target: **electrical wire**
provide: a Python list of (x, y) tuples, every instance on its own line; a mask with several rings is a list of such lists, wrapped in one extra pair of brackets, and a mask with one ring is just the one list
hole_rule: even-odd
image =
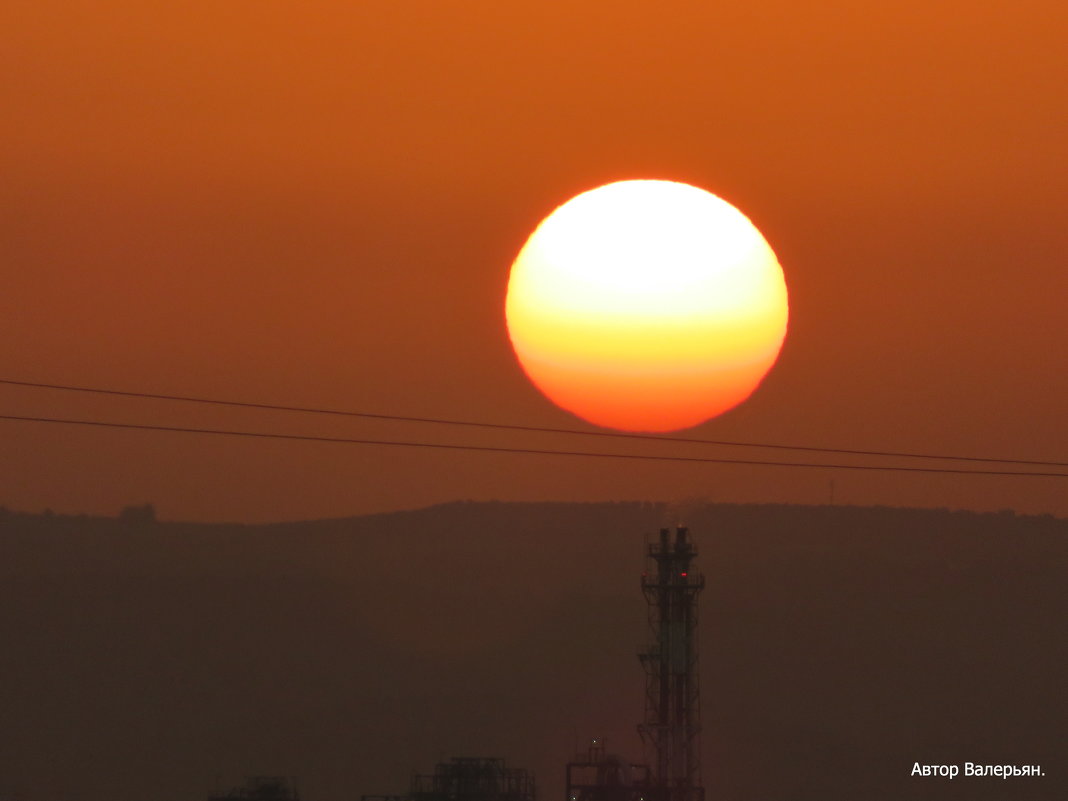
[(1068, 467), (1068, 462), (991, 457), (981, 457), (926, 453), (852, 449), (791, 445), (775, 443), (747, 442), (666, 436), (639, 433), (592, 431), (428, 417), (406, 416), (367, 412), (214, 399), (194, 396), (160, 394), (13, 380), (0, 378), (0, 384), (25, 387), (99, 394), (135, 398), (174, 401), (265, 410), (341, 416), (393, 421), (459, 426), (488, 429), (572, 435), (732, 447), (757, 448), (857, 456), (1011, 464), (1050, 467)]
[(155, 431), (331, 443), (409, 447), (503, 453), (625, 459), (697, 463), (733, 464), (782, 467), (930, 473), (943, 473), (971, 475), (1068, 478), (1068, 473), (1004, 471), (976, 469), (809, 463), (703, 457), (575, 451), (437, 443), (426, 442), (366, 439), (183, 427), (101, 421), (6, 415), (0, 415), (0, 419), (15, 421), (90, 426)]

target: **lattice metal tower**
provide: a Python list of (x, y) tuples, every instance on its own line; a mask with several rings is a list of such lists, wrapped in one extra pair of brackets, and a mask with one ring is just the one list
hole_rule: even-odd
[(660, 529), (659, 540), (648, 545), (650, 568), (642, 576), (642, 589), (648, 603), (653, 642), (639, 657), (646, 674), (646, 709), (644, 722), (637, 727), (644, 743), (651, 752), (650, 764), (652, 769), (650, 801), (703, 801), (704, 791), (701, 781), (699, 740), (700, 724), (697, 629), (698, 619), (697, 597), (704, 584), (704, 577), (690, 568), (696, 551), (686, 528), (678, 527), (672, 540), (670, 529)]

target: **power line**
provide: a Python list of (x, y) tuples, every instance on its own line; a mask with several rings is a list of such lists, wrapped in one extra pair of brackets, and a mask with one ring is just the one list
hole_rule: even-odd
[(843, 455), (1029, 465), (1051, 467), (1068, 467), (1068, 462), (988, 457), (961, 456), (940, 454), (835, 448), (664, 436), (652, 434), (579, 430), (428, 417), (405, 416), (366, 412), (215, 399), (191, 396), (162, 394), (21, 381), (0, 378), (0, 384), (147, 399), (175, 401), (266, 410), (330, 415), (394, 421), (459, 426), (489, 429), (559, 434), (733, 447), (759, 448)]
[(904, 472), (941, 473), (973, 475), (1068, 478), (1068, 473), (1003, 471), (975, 469), (936, 468), (868, 465), (807, 463), (723, 458), (575, 451), (436, 443), (417, 441), (399, 441), (229, 430), (85, 420), (7, 415), (0, 415), (0, 419), (16, 421), (200, 434), (346, 444), (374, 445), (506, 453), (700, 463), (734, 464), (764, 466)]

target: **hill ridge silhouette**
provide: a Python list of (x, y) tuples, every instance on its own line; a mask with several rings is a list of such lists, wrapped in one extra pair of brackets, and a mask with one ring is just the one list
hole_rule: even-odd
[[(4, 709), (0, 772), (25, 798), (206, 798), (216, 775), (294, 775), (308, 801), (349, 801), (358, 794), (403, 790), (409, 775), (451, 755), (493, 754), (536, 772), (544, 799), (559, 797), (561, 768), (584, 736), (607, 736), (614, 750), (640, 757), (634, 726), (641, 717), (643, 678), (635, 654), (649, 636), (639, 584), (645, 537), (671, 521), (667, 505), (650, 503), (460, 502), (413, 510), (330, 520), (268, 524), (209, 524), (12, 513), (0, 514), (0, 709)], [(692, 504), (685, 511), (708, 583), (701, 601), (705, 784), (710, 798), (1053, 798), (1068, 788), (1054, 766), (1068, 764), (1065, 741), (1068, 593), (1068, 521), (1046, 516), (872, 507)], [(963, 784), (919, 783), (908, 774), (912, 764), (962, 761), (1047, 765), (1043, 779)]]

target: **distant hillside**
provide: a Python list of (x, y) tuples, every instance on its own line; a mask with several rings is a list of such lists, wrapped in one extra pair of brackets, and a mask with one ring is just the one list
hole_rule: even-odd
[[(0, 512), (0, 798), (118, 801), (206, 799), (219, 775), (230, 785), (246, 774), (296, 775), (305, 801), (354, 801), (360, 794), (402, 791), (411, 772), (453, 755), (500, 756), (536, 772), (544, 801), (561, 800), (563, 765), (586, 736), (607, 735), (610, 749), (640, 757), (634, 728), (642, 713), (642, 675), (635, 654), (647, 638), (646, 609), (638, 584), (645, 536), (673, 520), (661, 504), (456, 503), (410, 512), (276, 525), (207, 525)], [(1056, 518), (888, 508), (716, 505), (687, 510), (708, 584), (701, 601), (704, 772), (708, 800), (1057, 799), (1068, 797), (1068, 580), (1068, 521)], [(912, 764), (965, 762), (1044, 764), (1043, 779), (922, 779), (910, 777)]]

